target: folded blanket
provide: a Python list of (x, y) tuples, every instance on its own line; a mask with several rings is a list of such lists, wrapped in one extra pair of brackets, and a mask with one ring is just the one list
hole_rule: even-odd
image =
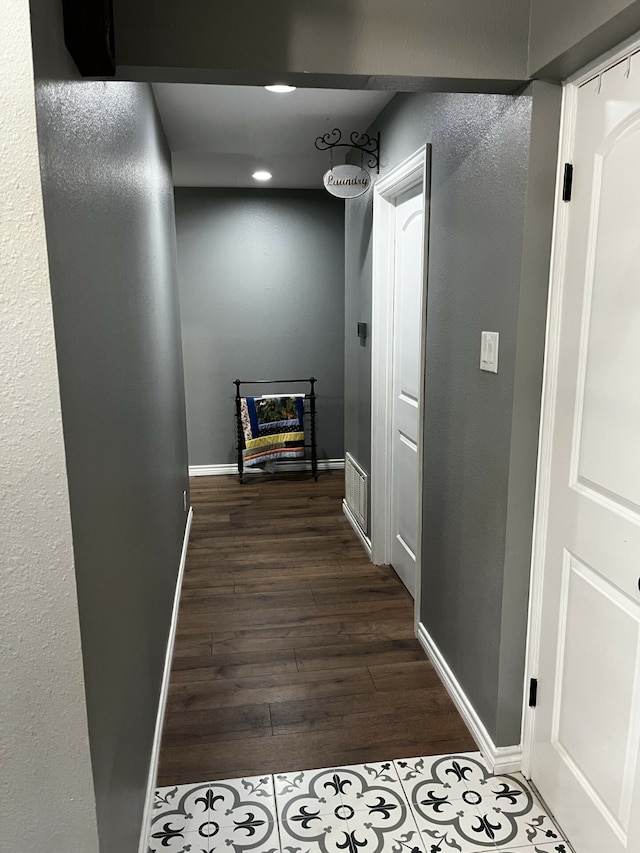
[(244, 436), (243, 463), (249, 467), (284, 458), (304, 458), (303, 396), (269, 396), (256, 398), (252, 397), (241, 398), (241, 417)]

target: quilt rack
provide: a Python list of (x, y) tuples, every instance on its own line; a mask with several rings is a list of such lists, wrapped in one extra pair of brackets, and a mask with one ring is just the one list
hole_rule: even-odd
[(303, 447), (311, 449), (311, 463), (313, 479), (317, 481), (318, 477), (316, 434), (316, 405), (315, 384), (317, 380), (313, 377), (306, 379), (260, 380), (242, 380), (236, 379), (233, 383), (236, 387), (235, 403), (236, 411), (237, 439), (237, 461), (240, 484), (244, 483), (243, 476), (244, 466), (243, 459), (244, 437), (241, 414), (241, 405), (242, 395), (240, 389), (242, 385), (279, 385), (309, 383), (310, 388), (309, 392), (305, 394), (304, 399), (309, 401), (310, 429), (310, 443), (305, 443)]

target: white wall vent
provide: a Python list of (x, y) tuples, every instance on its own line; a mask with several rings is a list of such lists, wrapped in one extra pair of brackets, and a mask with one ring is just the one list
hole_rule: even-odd
[(351, 455), (347, 451), (345, 459), (345, 498), (347, 505), (365, 534), (367, 530), (367, 498), (368, 476)]

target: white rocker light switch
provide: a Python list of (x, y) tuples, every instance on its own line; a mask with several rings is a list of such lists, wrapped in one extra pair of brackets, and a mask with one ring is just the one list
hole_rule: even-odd
[(481, 348), (480, 369), (489, 372), (498, 373), (498, 367), (499, 332), (493, 332), (483, 331), (481, 338)]

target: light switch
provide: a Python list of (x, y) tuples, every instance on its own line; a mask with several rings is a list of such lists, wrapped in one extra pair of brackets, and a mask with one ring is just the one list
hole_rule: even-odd
[(481, 336), (481, 348), (480, 369), (489, 372), (498, 373), (498, 367), (499, 332), (494, 332), (482, 331)]

